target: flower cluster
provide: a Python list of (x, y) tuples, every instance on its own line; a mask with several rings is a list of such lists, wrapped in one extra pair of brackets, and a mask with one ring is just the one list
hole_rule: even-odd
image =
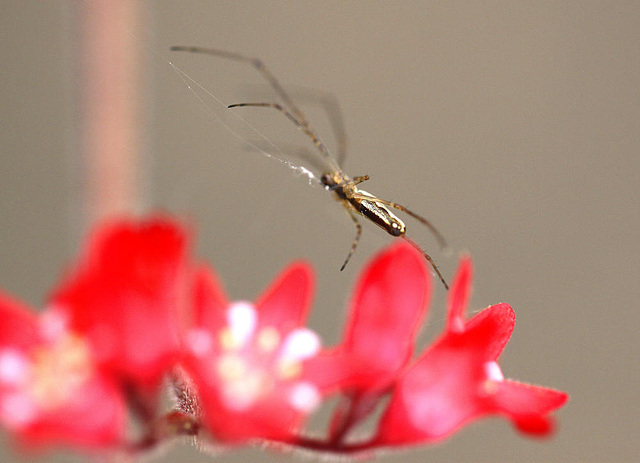
[[(0, 291), (0, 425), (27, 449), (60, 444), (83, 449), (140, 452), (176, 435), (200, 436), (228, 446), (260, 441), (337, 453), (348, 453), (442, 441), (469, 422), (493, 414), (510, 419), (521, 432), (534, 435), (548, 435), (552, 429), (551, 413), (567, 401), (566, 393), (504, 379), (497, 361), (513, 330), (515, 317), (507, 304), (492, 305), (468, 320), (465, 315), (471, 284), (471, 261), (463, 258), (449, 294), (447, 322), (444, 333), (415, 360), (413, 353), (415, 337), (426, 314), (432, 283), (422, 256), (403, 242), (390, 247), (374, 258), (357, 282), (343, 339), (337, 346), (323, 349), (319, 336), (305, 326), (313, 291), (312, 269), (301, 261), (288, 266), (255, 302), (228, 300), (214, 272), (191, 256), (189, 231), (169, 217), (156, 217), (145, 221), (123, 220), (100, 225), (90, 237), (79, 257), (49, 298), (44, 310), (39, 314)], [(305, 421), (330, 395), (341, 397), (323, 438), (311, 438), (304, 433)], [(381, 407), (385, 407), (373, 433), (363, 440), (353, 440), (354, 429)], [(163, 386), (169, 382), (175, 397), (175, 410), (161, 411)]]

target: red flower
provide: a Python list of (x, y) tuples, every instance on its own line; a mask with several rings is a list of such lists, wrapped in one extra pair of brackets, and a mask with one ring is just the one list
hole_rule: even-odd
[(551, 431), (550, 413), (565, 403), (568, 396), (563, 392), (504, 379), (497, 361), (514, 328), (515, 318), (513, 311), (506, 303), (489, 307), (467, 321), (465, 315), (471, 281), (471, 261), (464, 259), (450, 293), (446, 332), (411, 366), (398, 378), (390, 403), (381, 421), (376, 441), (380, 445), (435, 442), (444, 439), (469, 422), (487, 415), (502, 415), (512, 420), (521, 431), (532, 434), (545, 434)]
[[(28, 445), (58, 442), (83, 446), (125, 445), (130, 451), (148, 449), (172, 435), (196, 435), (203, 424), (220, 442), (236, 444), (259, 439), (330, 452), (351, 453), (388, 446), (441, 441), (471, 421), (490, 415), (506, 416), (523, 432), (540, 435), (551, 432), (551, 413), (567, 401), (566, 393), (504, 379), (497, 361), (514, 328), (515, 316), (507, 304), (491, 306), (467, 321), (465, 317), (471, 282), (471, 261), (463, 260), (449, 295), (446, 331), (412, 364), (414, 341), (426, 311), (431, 288), (427, 267), (420, 253), (404, 242), (395, 244), (372, 260), (355, 287), (343, 343), (329, 350), (320, 351), (320, 338), (304, 326), (311, 301), (313, 286), (311, 267), (301, 262), (289, 266), (256, 302), (229, 302), (212, 271), (203, 267), (194, 272), (187, 256), (187, 233), (177, 224), (165, 218), (141, 222), (125, 221), (102, 226), (92, 237), (66, 282), (55, 292), (47, 311), (39, 318), (22, 305), (0, 293), (0, 422)], [(304, 421), (329, 393), (340, 393), (344, 399), (334, 414), (326, 440), (306, 438), (301, 431)], [(180, 409), (160, 418), (156, 414), (158, 391), (164, 374), (179, 363), (185, 376), (175, 378)], [(390, 400), (372, 439), (354, 444), (346, 438), (388, 396)], [(142, 438), (125, 444), (125, 397), (142, 424)]]
[(168, 219), (156, 218), (144, 221), (119, 221), (99, 227), (90, 239), (70, 278), (53, 297), (53, 304), (67, 313), (72, 329), (85, 335), (89, 340), (93, 354), (100, 366), (118, 376), (126, 384), (135, 384), (155, 391), (163, 375), (179, 356), (179, 328), (187, 308), (189, 267), (186, 255), (188, 240), (183, 227)]
[(63, 314), (54, 310), (48, 311), (38, 317), (25, 306), (0, 292), (0, 424), (13, 432), (27, 446), (61, 443), (85, 447), (92, 447), (116, 444), (122, 439), (126, 417), (124, 401), (114, 382), (97, 368), (93, 361), (86, 339), (70, 330)]
[(397, 243), (381, 253), (370, 262), (359, 278), (349, 306), (349, 316), (343, 342), (333, 350), (324, 353), (309, 362), (308, 368), (324, 385), (341, 391), (346, 397), (332, 417), (329, 441), (338, 446), (348, 432), (374, 410), (379, 401), (393, 385), (398, 375), (412, 359), (414, 340), (427, 311), (431, 287), (431, 281), (422, 256), (405, 243)]
[(241, 301), (229, 303), (212, 273), (204, 268), (196, 275), (195, 326), (187, 335), (187, 351), (183, 365), (195, 384), (204, 414), (204, 423), (216, 438), (228, 442), (236, 443), (257, 438), (291, 441), (304, 418), (319, 405), (322, 393), (312, 377), (305, 373), (304, 361), (318, 353), (320, 342), (315, 333), (303, 327), (310, 304), (313, 284), (310, 268), (302, 262), (289, 266), (255, 303)]
[(422, 258), (409, 246), (400, 243), (390, 247), (371, 261), (359, 278), (353, 297), (349, 305), (349, 316), (343, 342), (339, 348), (351, 361), (352, 383), (349, 388), (369, 391), (387, 388), (397, 375), (412, 358), (414, 339), (427, 312), (431, 287), (429, 275)]
[[(48, 310), (39, 318), (15, 301), (0, 294), (0, 421), (28, 443), (62, 442), (88, 446), (111, 444), (121, 441), (125, 423), (125, 393), (136, 403), (143, 418), (150, 419), (156, 405), (151, 402), (164, 373), (173, 365), (179, 354), (179, 312), (186, 308), (188, 266), (185, 255), (187, 239), (183, 228), (166, 219), (153, 219), (144, 222), (122, 221), (100, 226), (90, 239), (70, 278), (56, 291)], [(153, 393), (136, 396), (131, 385)]]

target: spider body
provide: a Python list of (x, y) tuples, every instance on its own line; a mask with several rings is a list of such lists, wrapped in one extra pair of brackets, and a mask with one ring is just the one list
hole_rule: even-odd
[(400, 219), (388, 208), (379, 202), (377, 197), (363, 190), (358, 189), (354, 181), (348, 178), (343, 174), (339, 172), (327, 172), (321, 178), (321, 182), (327, 189), (331, 191), (339, 202), (341, 202), (346, 209), (357, 213), (367, 218), (391, 235), (397, 237), (405, 234), (406, 228), (404, 222)]
[(364, 217), (395, 237), (400, 237), (408, 242), (421, 253), (430, 264), (447, 290), (448, 285), (434, 261), (419, 245), (406, 236), (406, 225), (392, 212), (390, 208), (402, 211), (419, 221), (432, 232), (442, 247), (447, 247), (443, 237), (429, 221), (400, 204), (382, 199), (357, 187), (357, 185), (369, 179), (368, 175), (351, 178), (344, 173), (341, 167), (346, 153), (346, 137), (338, 105), (332, 98), (326, 98), (321, 101), (329, 115), (337, 141), (337, 159), (333, 157), (303, 113), (294, 102), (275, 77), (261, 60), (236, 53), (215, 49), (187, 46), (173, 46), (170, 50), (206, 54), (246, 63), (254, 67), (269, 84), (284, 104), (276, 102), (260, 102), (232, 104), (227, 108), (250, 107), (258, 107), (275, 109), (294, 123), (299, 130), (309, 137), (328, 165), (330, 170), (321, 176), (320, 181), (324, 188), (332, 192), (335, 198), (349, 214), (356, 228), (356, 235), (349, 252), (341, 268), (344, 269), (355, 251), (363, 229), (357, 217)]

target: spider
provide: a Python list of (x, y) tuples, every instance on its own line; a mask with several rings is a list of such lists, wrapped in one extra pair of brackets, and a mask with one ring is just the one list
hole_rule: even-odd
[(433, 234), (442, 248), (446, 247), (446, 242), (438, 230), (426, 219), (400, 204), (379, 198), (372, 194), (358, 188), (359, 184), (369, 179), (368, 175), (349, 177), (340, 167), (344, 158), (346, 141), (341, 119), (332, 121), (338, 142), (337, 161), (332, 155), (310, 124), (304, 114), (296, 105), (277, 79), (260, 59), (217, 49), (189, 46), (173, 46), (169, 50), (211, 55), (249, 64), (253, 66), (269, 84), (284, 104), (273, 102), (240, 103), (229, 105), (228, 108), (249, 107), (261, 107), (275, 109), (295, 124), (304, 134), (310, 138), (329, 166), (329, 171), (321, 176), (320, 181), (326, 190), (331, 191), (338, 202), (343, 206), (350, 216), (356, 228), (356, 236), (340, 270), (344, 270), (356, 249), (362, 233), (362, 227), (358, 218), (360, 216), (368, 219), (394, 237), (400, 237), (408, 242), (421, 253), (430, 264), (444, 286), (448, 290), (448, 285), (432, 257), (406, 235), (406, 227), (403, 221), (392, 212), (390, 208), (402, 211), (425, 225)]

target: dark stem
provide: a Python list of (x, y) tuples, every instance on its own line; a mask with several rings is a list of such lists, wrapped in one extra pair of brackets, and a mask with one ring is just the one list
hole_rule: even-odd
[(333, 443), (328, 441), (310, 438), (301, 437), (289, 444), (297, 447), (315, 451), (332, 453), (337, 454), (353, 454), (377, 450), (378, 446), (377, 441), (375, 437), (367, 441), (352, 444), (340, 443)]

